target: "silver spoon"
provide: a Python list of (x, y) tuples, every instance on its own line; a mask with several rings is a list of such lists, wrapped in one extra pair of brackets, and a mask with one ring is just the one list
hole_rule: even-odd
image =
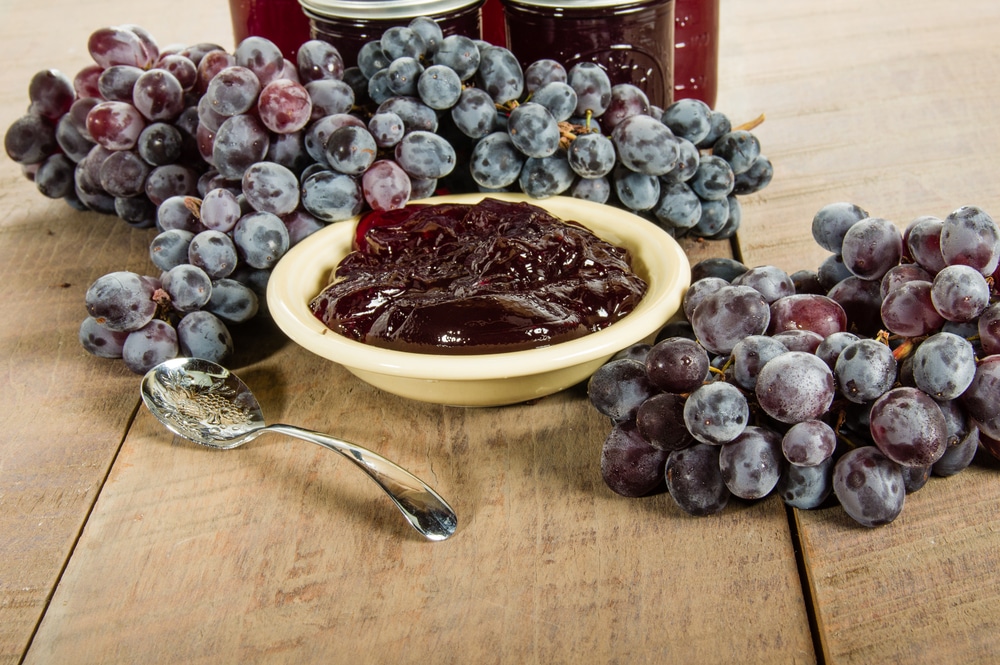
[(457, 526), (457, 516), (447, 502), (422, 481), (395, 464), (375, 453), (345, 441), (317, 432), (283, 424), (265, 425), (260, 405), (246, 384), (225, 368), (213, 362), (192, 358), (176, 358), (160, 364), (147, 372), (141, 383), (141, 396), (149, 411), (174, 433), (201, 445), (224, 449), (234, 448), (250, 441), (266, 431), (278, 432), (318, 444), (343, 455), (360, 468), (382, 488), (414, 528), (430, 540), (444, 540), (453, 534)]

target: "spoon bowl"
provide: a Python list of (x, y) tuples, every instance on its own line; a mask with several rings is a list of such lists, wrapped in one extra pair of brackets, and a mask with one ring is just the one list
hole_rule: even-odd
[(430, 540), (444, 540), (453, 534), (457, 526), (457, 517), (454, 511), (440, 495), (422, 481), (392, 462), (373, 452), (351, 443), (318, 432), (284, 424), (266, 425), (259, 403), (247, 385), (229, 370), (213, 362), (194, 358), (175, 358), (152, 368), (144, 377), (141, 384), (141, 397), (149, 411), (172, 432), (195, 443), (214, 448), (231, 449), (247, 443), (266, 431), (281, 433), (312, 442), (341, 454), (361, 469), (384, 490), (413, 528)]

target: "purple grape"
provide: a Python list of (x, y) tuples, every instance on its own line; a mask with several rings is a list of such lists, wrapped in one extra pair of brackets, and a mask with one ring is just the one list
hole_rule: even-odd
[(764, 334), (768, 327), (770, 316), (769, 308), (763, 296), (757, 291), (749, 287), (727, 285), (705, 296), (693, 311), (690, 320), (699, 341), (710, 352), (720, 354), (729, 354), (737, 342), (747, 336)]
[(873, 403), (870, 416), (870, 426), (872, 437), (882, 453), (902, 466), (930, 466), (942, 456), (947, 445), (947, 424), (940, 408), (931, 397), (916, 388), (900, 387), (888, 391)]
[(88, 289), (85, 296), (85, 302), (88, 313), (95, 318), (97, 323), (114, 332), (128, 332), (138, 330), (148, 323), (156, 313), (156, 304), (153, 300), (153, 287), (134, 272), (120, 271), (105, 275), (97, 279)]
[(615, 424), (602, 447), (601, 458), (601, 475), (608, 487), (618, 494), (628, 497), (637, 497), (646, 495), (654, 490), (663, 482), (665, 465), (668, 453), (652, 446), (641, 437), (633, 422)]
[(855, 275), (862, 279), (871, 280), (880, 280), (889, 269), (898, 264), (902, 256), (902, 234), (890, 221), (879, 218), (865, 218), (852, 225), (845, 234), (841, 253), (846, 267)]
[(741, 498), (750, 500), (762, 498), (774, 489), (782, 473), (783, 465), (781, 436), (772, 430), (756, 426), (748, 426), (741, 434), (721, 447), (719, 462), (721, 474), (724, 482), (732, 494)]
[(690, 393), (702, 385), (708, 378), (709, 366), (709, 357), (703, 346), (687, 338), (675, 337), (662, 340), (651, 348), (645, 359), (646, 372), (649, 379), (656, 387), (667, 392), (678, 393)]
[(688, 431), (683, 416), (685, 398), (679, 395), (670, 393), (659, 393), (650, 397), (643, 402), (636, 413), (636, 425), (641, 436), (652, 446), (665, 451), (679, 450), (694, 444), (695, 440)]
[(122, 357), (126, 366), (133, 372), (137, 374), (143, 374), (162, 362), (176, 357), (179, 351), (176, 330), (168, 323), (159, 319), (154, 319), (143, 327), (129, 334), (124, 343)]
[(765, 364), (758, 375), (755, 393), (761, 408), (771, 417), (781, 422), (792, 424), (821, 417), (831, 405), (835, 392), (835, 383), (833, 374), (825, 363), (813, 354), (797, 351), (790, 351), (772, 359)]
[(875, 447), (865, 446), (847, 452), (836, 464), (833, 476), (833, 490), (848, 516), (864, 526), (873, 527), (890, 523), (900, 514), (905, 498), (905, 490), (902, 472), (900, 466), (888, 458)]
[(649, 381), (644, 364), (635, 360), (623, 359), (608, 362), (597, 369), (588, 381), (588, 397), (591, 403), (599, 412), (617, 422), (634, 419), (641, 404), (658, 392)]
[(892, 352), (887, 345), (871, 339), (861, 339), (844, 347), (839, 355), (834, 368), (836, 379), (841, 393), (850, 401), (861, 404), (872, 401), (882, 395), (892, 387), (897, 378), (897, 364)]
[(727, 505), (731, 494), (723, 479), (719, 464), (721, 446), (699, 443), (684, 449), (671, 452), (666, 460), (665, 471), (666, 485), (671, 497), (684, 512), (698, 517), (720, 513)]
[(89, 316), (82, 322), (79, 332), (79, 341), (86, 351), (100, 358), (115, 359), (122, 358), (124, 342), (130, 333), (126, 331), (113, 331), (100, 324), (93, 316)]
[(702, 443), (721, 444), (734, 440), (747, 426), (749, 417), (749, 406), (746, 398), (739, 389), (728, 383), (720, 381), (703, 385), (690, 394), (685, 403), (683, 415), (686, 426), (693, 437)]
[(832, 456), (836, 447), (836, 433), (828, 424), (820, 420), (813, 419), (799, 422), (792, 426), (784, 435), (781, 440), (781, 446), (784, 457), (792, 464), (802, 467), (813, 467), (820, 464)]

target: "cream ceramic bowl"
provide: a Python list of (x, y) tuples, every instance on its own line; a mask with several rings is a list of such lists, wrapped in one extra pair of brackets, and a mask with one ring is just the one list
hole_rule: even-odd
[[(341, 364), (360, 379), (387, 392), (420, 401), (459, 406), (495, 406), (523, 402), (552, 394), (585, 380), (613, 354), (637, 342), (650, 341), (679, 308), (690, 281), (690, 265), (679, 243), (652, 223), (621, 209), (567, 197), (532, 199), (523, 195), (489, 194), (496, 199), (531, 202), (563, 220), (576, 220), (604, 239), (629, 250), (634, 271), (648, 283), (648, 291), (635, 310), (607, 328), (574, 340), (536, 349), (484, 355), (445, 355), (410, 353), (380, 348), (339, 336), (314, 317), (307, 305), (329, 282), (332, 271), (350, 250), (357, 220), (335, 223), (313, 234), (291, 249), (274, 268), (267, 287), (267, 304), (274, 321), (290, 339), (320, 357)], [(476, 203), (487, 195), (481, 194), (434, 197), (420, 203)]]

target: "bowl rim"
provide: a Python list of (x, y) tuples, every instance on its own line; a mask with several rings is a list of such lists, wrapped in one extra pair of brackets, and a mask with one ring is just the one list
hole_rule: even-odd
[(307, 291), (306, 280), (316, 281), (316, 270), (322, 269), (322, 285), (328, 284), (330, 272), (342, 258), (325, 249), (350, 246), (360, 215), (324, 227), (292, 247), (272, 269), (266, 290), (267, 303), (272, 319), (291, 340), (315, 354), (347, 367), (392, 376), (443, 381), (477, 381), (503, 379), (541, 374), (607, 357), (657, 332), (678, 309), (683, 294), (690, 282), (690, 263), (677, 241), (655, 224), (623, 209), (575, 198), (558, 196), (540, 200), (522, 194), (477, 193), (437, 196), (412, 203), (475, 203), (487, 197), (513, 202), (526, 202), (544, 209), (562, 219), (578, 221), (600, 237), (620, 245), (628, 244), (634, 270), (649, 283), (648, 291), (634, 310), (607, 328), (568, 341), (533, 349), (485, 354), (454, 355), (414, 353), (378, 347), (338, 335), (313, 315), (307, 304), (320, 290), (304, 298), (299, 295)]

